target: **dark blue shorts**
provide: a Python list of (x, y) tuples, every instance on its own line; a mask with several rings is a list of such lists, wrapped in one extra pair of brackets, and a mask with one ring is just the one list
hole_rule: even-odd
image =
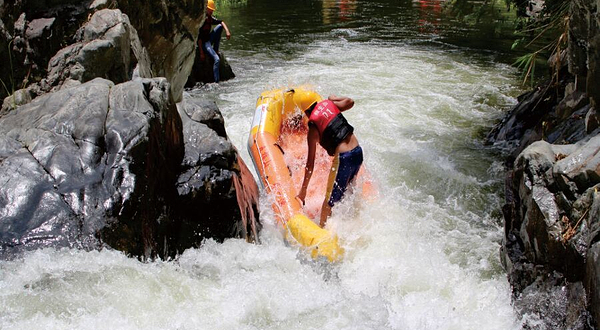
[(332, 206), (341, 200), (348, 186), (356, 176), (363, 162), (363, 154), (361, 146), (358, 146), (350, 151), (338, 154), (334, 159), (331, 172), (329, 178), (327, 193), (329, 194), (328, 204)]

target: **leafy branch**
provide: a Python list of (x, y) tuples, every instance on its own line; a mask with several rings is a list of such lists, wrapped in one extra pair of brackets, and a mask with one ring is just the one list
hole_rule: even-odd
[[(529, 23), (525, 27), (518, 30), (521, 33), (535, 33), (534, 37), (528, 42), (525, 48), (529, 47), (548, 34), (552, 34), (552, 41), (537, 50), (519, 57), (513, 64), (522, 70), (523, 84), (524, 86), (528, 80), (533, 84), (536, 63), (543, 54), (547, 59), (552, 56), (556, 56), (552, 79), (558, 83), (559, 79), (559, 72), (562, 65), (561, 60), (561, 54), (567, 43), (568, 32), (570, 17), (569, 10), (572, 0), (554, 2), (549, 0), (545, 2), (545, 7), (538, 17), (529, 18)], [(525, 41), (525, 36), (513, 42), (513, 49)], [(554, 37), (557, 33), (558, 37)]]

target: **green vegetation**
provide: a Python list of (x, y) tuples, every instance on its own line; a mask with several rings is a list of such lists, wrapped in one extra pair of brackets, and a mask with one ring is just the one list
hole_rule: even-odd
[[(520, 16), (517, 22), (516, 34), (519, 38), (513, 43), (513, 48), (522, 46), (527, 49), (532, 51), (518, 58), (515, 63), (522, 71), (523, 84), (526, 84), (528, 80), (533, 84), (536, 64), (539, 64), (541, 60), (545, 63), (552, 56), (557, 56), (553, 64), (553, 77), (558, 83), (558, 73), (562, 64), (560, 54), (566, 48), (570, 16), (569, 8), (571, 4), (571, 0), (546, 0), (542, 9), (536, 14), (532, 16)], [(543, 40), (543, 43), (537, 43), (538, 40)], [(510, 0), (514, 2), (522, 0)]]
[(215, 15), (217, 15), (218, 16), (221, 12), (230, 10), (232, 8), (236, 8), (238, 7), (247, 5), (248, 1), (249, 0), (216, 0), (216, 6)]
[[(482, 19), (491, 17), (498, 22), (509, 20), (514, 24), (515, 41), (511, 48), (525, 54), (517, 58), (514, 63), (522, 72), (523, 85), (529, 83), (533, 84), (536, 79), (536, 66), (546, 66), (547, 60), (554, 55), (561, 53), (566, 47), (570, 13), (569, 10), (572, 0), (551, 0), (539, 1), (539, 7), (528, 0), (485, 0), (481, 1), (465, 0), (449, 0), (446, 5), (447, 11), (452, 15), (462, 20), (467, 24), (476, 24)], [(555, 66), (561, 67), (560, 56), (556, 56)], [(553, 67), (555, 79), (559, 70)]]
[[(13, 60), (12, 56), (11, 47), (13, 40), (12, 40), (8, 42), (8, 52), (7, 52), (9, 59), (9, 65), (10, 70), (9, 74), (9, 78), (10, 90), (9, 88), (6, 84), (4, 80), (0, 79), (0, 81), (2, 84), (5, 92), (7, 96), (14, 95), (15, 90), (14, 71)], [(15, 102), (14, 97), (11, 101)], [(1, 106), (1, 101), (0, 104)]]
[[(11, 40), (8, 44), (8, 52), (10, 68), (10, 84), (12, 92), (14, 93), (14, 80), (12, 72), (13, 72), (13, 66), (11, 50), (10, 50), (13, 40)], [(0, 80), (8, 96), (12, 94), (8, 88), (5, 82), (1, 79)]]
[(474, 25), (479, 23), (483, 20), (491, 19), (497, 22), (504, 22), (510, 20), (515, 20), (517, 17), (515, 10), (510, 10), (510, 6), (507, 2), (508, 0), (484, 0), (480, 2), (476, 2), (472, 0), (449, 0), (444, 5), (447, 10), (452, 16), (457, 18), (470, 25)]

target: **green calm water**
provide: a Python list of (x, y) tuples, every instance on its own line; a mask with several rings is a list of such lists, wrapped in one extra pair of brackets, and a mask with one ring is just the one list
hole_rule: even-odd
[(518, 53), (512, 53), (511, 46), (514, 40), (514, 11), (508, 11), (503, 0), (484, 1), (490, 4), (482, 8), (483, 1), (454, 1), (432, 0), (380, 0), (372, 1), (350, 0), (306, 0), (297, 2), (265, 0), (231, 0), (219, 5), (216, 15), (228, 23), (234, 34), (234, 39), (226, 49), (254, 52), (277, 53), (277, 56), (291, 56), (302, 50), (302, 46), (322, 38), (322, 34), (335, 30), (348, 30), (354, 32), (346, 37), (349, 41), (362, 42), (403, 42), (413, 44), (434, 44), (472, 49), (475, 53), (480, 52), (488, 54), (492, 52), (499, 62), (513, 63)]

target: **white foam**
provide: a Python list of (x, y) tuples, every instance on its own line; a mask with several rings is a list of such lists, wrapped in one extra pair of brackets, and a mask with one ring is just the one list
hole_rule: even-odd
[(489, 124), (513, 98), (512, 71), (502, 65), (472, 61), (465, 53), (405, 45), (349, 42), (341, 38), (311, 44), (304, 56), (285, 62), (267, 62), (264, 55), (230, 55), (230, 62), (240, 69), (235, 80), (207, 87), (201, 92), (217, 101), (226, 121), (228, 135), (249, 165), (246, 143), (257, 96), (265, 89), (311, 82), (321, 93), (353, 96), (357, 105), (346, 114), (365, 150), (366, 163), (378, 184), (381, 198), (370, 204), (351, 195), (335, 208), (327, 227), (340, 235), (347, 252), (344, 262), (331, 266), (309, 261), (296, 248), (285, 245), (270, 208), (263, 198), (261, 216), (265, 225), (259, 246), (235, 239), (219, 244), (209, 240), (200, 248), (188, 250), (176, 261), (142, 263), (112, 251), (95, 252), (42, 250), (15, 261), (0, 262), (0, 329), (13, 329), (437, 329), (518, 329), (521, 325), (511, 306), (510, 289), (497, 257), (502, 230), (490, 211), (499, 208), (499, 200), (488, 197), (499, 195), (496, 166), (486, 153), (473, 147), (475, 129)]

